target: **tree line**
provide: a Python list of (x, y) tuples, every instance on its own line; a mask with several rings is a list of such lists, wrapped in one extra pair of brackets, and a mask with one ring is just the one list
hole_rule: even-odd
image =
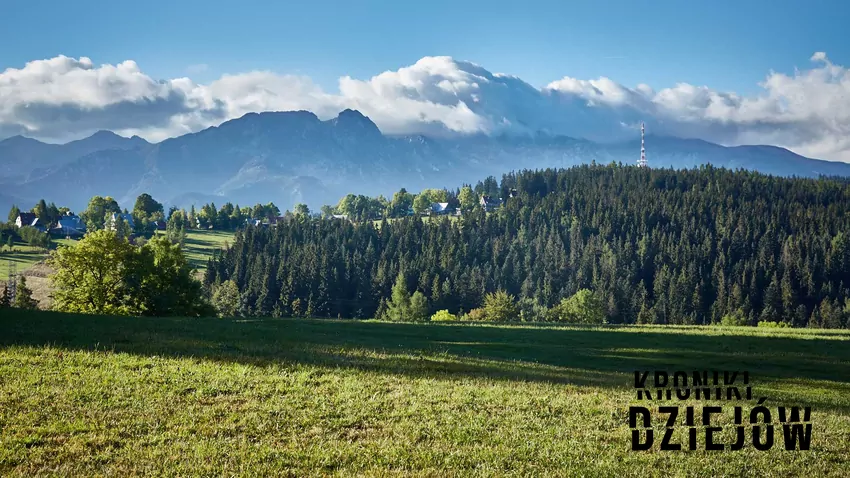
[(370, 196), (349, 194), (341, 198), (336, 205), (326, 205), (321, 207), (319, 216), (324, 217), (335, 215), (344, 215), (353, 220), (359, 221), (386, 218), (398, 218), (414, 215), (421, 215), (427, 213), (431, 208), (433, 203), (447, 203), (447, 210), (467, 213), (478, 207), (480, 196), (507, 197), (502, 195), (503, 191), (499, 188), (498, 183), (494, 177), (490, 176), (483, 181), (479, 181), (475, 186), (465, 185), (458, 189), (453, 190), (443, 189), (424, 189), (417, 194), (410, 193), (404, 187), (395, 193), (391, 199), (380, 196), (374, 198)]
[(500, 209), (488, 214), (475, 207), (456, 221), (440, 218), (424, 222), (414, 217), (380, 222), (321, 221), (305, 214), (271, 228), (248, 228), (237, 233), (234, 245), (210, 261), (203, 281), (212, 292), (225, 287), (233, 313), (249, 315), (398, 318), (398, 305), (409, 314), (491, 319), (507, 310), (514, 320), (673, 324), (755, 324), (772, 322), (796, 326), (846, 327), (850, 311), (850, 184), (829, 179), (784, 178), (707, 166), (691, 170), (654, 169), (594, 164), (563, 170), (523, 171), (504, 175), (499, 183), (489, 182), (488, 191), (506, 199), (508, 190), (516, 190)]

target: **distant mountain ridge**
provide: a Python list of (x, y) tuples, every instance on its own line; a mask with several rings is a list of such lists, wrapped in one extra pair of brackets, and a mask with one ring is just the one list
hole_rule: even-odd
[[(513, 170), (567, 167), (586, 162), (633, 164), (639, 155), (639, 140), (607, 144), (543, 133), (532, 136), (484, 136), (430, 137), (421, 135), (391, 136), (382, 134), (374, 123), (358, 111), (347, 109), (335, 118), (323, 121), (309, 111), (251, 113), (210, 128), (153, 144), (138, 137), (126, 138), (104, 130), (84, 139), (57, 146), (19, 136), (0, 141), (0, 207), (8, 209), (13, 201), (26, 208), (40, 198), (81, 210), (92, 195), (112, 195), (125, 207), (131, 207), (136, 196), (145, 191), (167, 204), (185, 207), (210, 201), (249, 204), (274, 202), (283, 209), (302, 201), (314, 208), (336, 201), (346, 193), (389, 195), (403, 187), (414, 192), (424, 187), (455, 187)], [(850, 164), (806, 158), (785, 149), (771, 146), (748, 146), (726, 147), (704, 141), (648, 135), (646, 142), (648, 158), (652, 167), (690, 168), (709, 163), (719, 167), (748, 169), (776, 175), (810, 177), (827, 176), (850, 176)]]

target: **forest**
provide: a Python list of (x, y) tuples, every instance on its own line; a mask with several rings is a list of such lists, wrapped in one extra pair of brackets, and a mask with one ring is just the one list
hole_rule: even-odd
[(564, 307), (583, 301), (598, 304), (606, 323), (756, 325), (760, 323), (831, 328), (847, 327), (850, 310), (850, 184), (828, 178), (814, 179), (785, 178), (705, 166), (690, 170), (657, 169), (591, 164), (563, 170), (522, 171), (504, 175), (496, 186), (505, 204), (491, 213), (475, 207), (458, 218), (438, 217), (425, 220), (416, 216), (394, 219), (351, 221), (292, 214), (272, 227), (248, 227), (238, 232), (233, 245), (210, 260), (203, 279), (208, 290), (231, 290), (235, 314), (348, 318), (387, 318), (415, 296), (418, 307), (431, 312), (475, 318), (487, 301), (515, 313), (512, 320), (533, 321), (565, 320)]

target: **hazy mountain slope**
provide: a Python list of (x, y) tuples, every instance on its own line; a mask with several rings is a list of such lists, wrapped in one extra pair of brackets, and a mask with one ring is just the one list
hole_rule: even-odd
[(123, 150), (150, 147), (150, 143), (139, 137), (125, 138), (108, 131), (99, 131), (91, 136), (83, 139), (63, 144), (48, 144), (29, 138), (17, 136), (0, 141), (0, 182), (13, 181), (32, 181), (44, 176), (56, 168), (69, 163), (78, 158), (98, 151), (114, 149)]
[[(137, 150), (105, 150), (92, 153), (79, 158), (46, 174), (37, 180), (9, 186), (9, 190), (13, 195), (25, 198), (44, 198), (59, 205), (66, 205), (75, 211), (82, 210), (93, 195), (111, 196), (121, 201), (124, 207), (132, 207), (131, 199), (126, 194), (147, 173), (143, 153)], [(32, 207), (28, 203), (20, 207)]]
[[(125, 138), (103, 131), (88, 138), (63, 145), (52, 145), (17, 136), (0, 142), (0, 208), (7, 209), (10, 201), (45, 199), (77, 209), (84, 207), (90, 195), (112, 195), (127, 208), (138, 194), (146, 191), (162, 202), (186, 207), (214, 200), (218, 204), (229, 201), (245, 205), (273, 201), (284, 210), (301, 201), (315, 208), (326, 203), (334, 203), (345, 193), (390, 195), (402, 187), (415, 191), (423, 187), (454, 187), (513, 170), (568, 167), (585, 161), (634, 163), (639, 155), (639, 141), (603, 143), (546, 134), (490, 137), (482, 135), (443, 137), (382, 135), (373, 122), (355, 110), (345, 110), (336, 118), (322, 122), (315, 114), (305, 111), (253, 113), (204, 130), (151, 145), (140, 138)], [(850, 164), (827, 162), (803, 157), (784, 149), (768, 146), (725, 147), (700, 140), (650, 136), (646, 140), (647, 156), (652, 167), (689, 168), (708, 163), (727, 168), (745, 168), (772, 174), (816, 177), (821, 174), (850, 176)]]

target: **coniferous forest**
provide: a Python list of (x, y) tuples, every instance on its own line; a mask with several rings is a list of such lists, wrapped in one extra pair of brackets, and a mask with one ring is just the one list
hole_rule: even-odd
[(514, 298), (517, 320), (548, 320), (553, 307), (582, 290), (593, 291), (609, 323), (702, 324), (723, 323), (754, 325), (763, 321), (799, 326), (847, 327), (850, 300), (850, 184), (829, 179), (794, 179), (709, 167), (690, 170), (652, 169), (618, 165), (586, 165), (564, 170), (526, 171), (504, 175), (499, 186), (505, 205), (488, 214), (478, 208), (458, 218), (403, 218), (378, 222), (312, 218), (296, 214), (272, 227), (250, 227), (237, 233), (234, 245), (210, 261), (204, 281), (209, 288), (230, 280), (238, 287), (238, 313), (249, 315), (367, 318), (384, 316), (397, 289), (425, 296), (429, 313), (445, 309), (454, 314), (468, 313), (482, 306), (488, 294), (505, 292)]

